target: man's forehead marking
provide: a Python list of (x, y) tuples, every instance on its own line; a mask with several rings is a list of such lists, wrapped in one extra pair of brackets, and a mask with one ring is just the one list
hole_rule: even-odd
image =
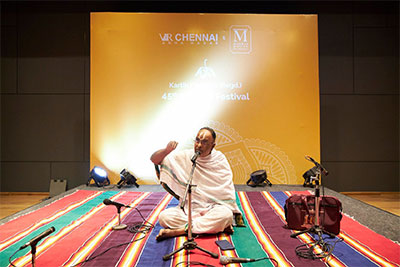
[(207, 132), (209, 131), (203, 130), (199, 132), (198, 137), (203, 139), (207, 139), (206, 138), (211, 136), (211, 134), (206, 134), (210, 132)]

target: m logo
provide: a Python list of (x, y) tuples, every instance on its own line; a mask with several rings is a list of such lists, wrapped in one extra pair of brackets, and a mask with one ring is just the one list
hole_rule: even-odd
[(247, 25), (232, 25), (230, 28), (230, 51), (234, 54), (249, 54), (252, 50), (251, 29), (251, 27)]
[(164, 42), (172, 42), (172, 34), (170, 33), (164, 33), (164, 35), (163, 35), (160, 33), (159, 35), (163, 43)]
[(245, 29), (233, 29), (234, 33), (234, 42), (247, 42), (247, 31), (249, 30)]

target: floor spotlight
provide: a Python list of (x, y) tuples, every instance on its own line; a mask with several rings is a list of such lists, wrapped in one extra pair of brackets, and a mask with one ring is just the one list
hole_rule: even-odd
[(120, 176), (121, 180), (117, 183), (117, 187), (120, 188), (125, 184), (128, 185), (135, 185), (138, 189), (139, 185), (136, 183), (137, 179), (137, 178), (126, 170), (127, 169), (124, 169), (120, 172)]
[(99, 187), (103, 186), (110, 185), (110, 181), (108, 177), (107, 172), (103, 169), (99, 167), (96, 166), (90, 171), (89, 178), (86, 185), (88, 186), (93, 178), (95, 184)]

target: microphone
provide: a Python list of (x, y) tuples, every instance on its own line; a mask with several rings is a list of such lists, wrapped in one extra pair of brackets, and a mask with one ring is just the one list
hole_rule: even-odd
[(194, 163), (196, 161), (198, 157), (201, 153), (200, 151), (196, 151), (194, 155), (192, 157), (191, 161)]
[(128, 208), (132, 208), (130, 206), (120, 203), (112, 201), (109, 199), (104, 199), (103, 202), (105, 205), (113, 205), (117, 207), (118, 209), (122, 207)]
[(28, 242), (22, 246), (21, 245), (20, 250), (26, 248), (26, 247), (32, 245), (30, 246), (35, 246), (39, 241), (48, 235), (54, 232), (55, 230), (55, 228), (53, 227), (51, 227), (34, 238), (32, 239)]
[(232, 263), (244, 263), (257, 261), (254, 259), (242, 258), (238, 258), (225, 256), (221, 256), (220, 258), (220, 262), (222, 265), (226, 265)]
[(310, 161), (314, 163), (317, 167), (321, 168), (321, 171), (325, 174), (323, 175), (328, 175), (329, 173), (321, 164), (317, 162), (312, 158), (310, 156), (306, 155), (305, 158)]

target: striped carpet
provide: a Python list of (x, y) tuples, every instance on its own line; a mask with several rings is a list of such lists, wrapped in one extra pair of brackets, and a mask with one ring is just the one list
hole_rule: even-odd
[[(162, 192), (92, 191), (85, 190), (78, 190), (43, 207), (0, 225), (0, 266), (9, 266), (10, 255), (15, 266), (31, 266), (30, 246), (18, 251), (21, 246), (52, 226), (57, 230), (39, 242), (36, 253), (36, 266), (108, 266), (173, 266), (186, 261), (206, 263), (215, 266), (221, 266), (219, 261), (196, 249), (189, 253), (183, 250), (168, 261), (163, 261), (162, 256), (180, 247), (186, 240), (185, 236), (156, 242), (155, 237), (161, 228), (157, 221), (159, 213), (164, 209), (179, 204), (169, 194)], [(306, 233), (295, 238), (290, 238), (292, 231), (284, 228), (285, 220), (283, 207), (286, 199), (293, 194), (299, 193), (304, 194), (309, 193), (292, 191), (264, 192), (237, 192), (237, 202), (244, 215), (246, 227), (236, 227), (233, 235), (222, 234), (201, 236), (195, 240), (199, 246), (216, 253), (231, 257), (253, 258), (272, 257), (282, 266), (400, 266), (400, 246), (346, 216), (342, 218), (340, 234), (335, 238), (325, 238), (328, 243), (335, 244), (331, 257), (320, 260), (303, 259), (296, 255), (295, 248), (301, 244), (311, 242), (314, 238)], [(147, 225), (154, 225), (147, 231), (134, 232), (126, 230), (115, 231), (110, 228), (119, 223), (116, 209), (113, 205), (105, 206), (102, 201), (107, 198), (131, 206), (131, 209), (122, 209), (120, 216), (122, 222), (131, 228), (143, 222), (142, 215), (146, 220)], [(236, 249), (231, 251), (220, 251), (214, 242), (219, 239), (226, 239), (233, 243)], [(265, 260), (243, 264), (243, 266), (274, 266), (273, 261)]]

